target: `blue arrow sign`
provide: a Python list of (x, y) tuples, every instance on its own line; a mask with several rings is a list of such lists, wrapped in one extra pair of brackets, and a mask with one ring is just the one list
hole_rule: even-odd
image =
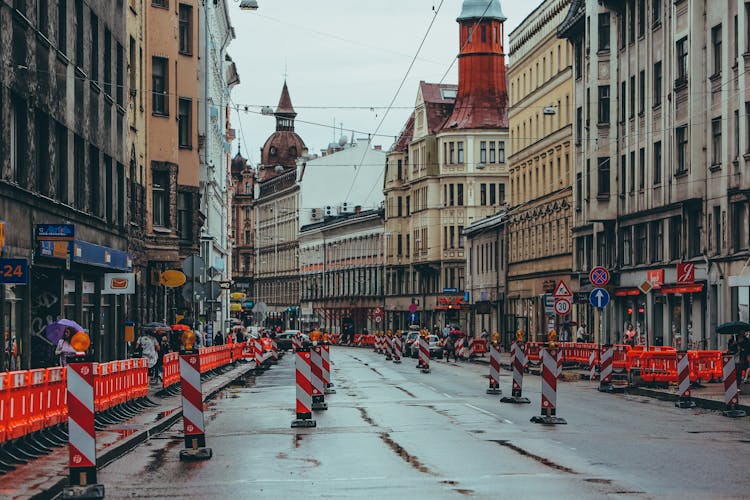
[(601, 309), (605, 308), (608, 304), (610, 300), (610, 296), (606, 289), (600, 288), (594, 288), (590, 293), (589, 297), (589, 301), (595, 308)]
[(410, 313), (408, 318), (410, 323), (413, 324), (417, 323), (418, 321), (418, 314), (416, 313)]

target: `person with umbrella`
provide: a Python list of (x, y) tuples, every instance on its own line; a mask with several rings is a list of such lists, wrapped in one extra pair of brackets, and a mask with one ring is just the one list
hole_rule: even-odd
[(77, 352), (70, 343), (73, 336), (76, 333), (73, 327), (68, 326), (63, 331), (62, 336), (59, 340), (54, 353), (59, 357), (60, 366), (67, 366), (69, 357), (75, 356)]
[(158, 352), (160, 347), (155, 338), (146, 332), (142, 332), (136, 343), (136, 349), (140, 349), (141, 356), (147, 359), (149, 375), (152, 380), (158, 380), (157, 368), (157, 363), (159, 360)]

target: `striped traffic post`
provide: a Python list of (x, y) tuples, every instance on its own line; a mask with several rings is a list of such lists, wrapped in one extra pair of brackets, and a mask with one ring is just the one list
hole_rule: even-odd
[(180, 373), (182, 393), (182, 406), (185, 449), (181, 450), (179, 456), (180, 460), (203, 460), (212, 458), (212, 448), (206, 448), (204, 412), (202, 390), (202, 384), (200, 374), (201, 364), (200, 355), (198, 349), (183, 349), (180, 353)]
[(730, 354), (722, 355), (723, 369), (723, 375), (725, 394), (725, 401), (726, 409), (722, 415), (733, 418), (746, 417), (746, 412), (738, 408), (739, 402), (739, 390), (737, 382), (737, 376), (734, 355)]
[(67, 395), (68, 417), (69, 453), (69, 485), (63, 492), (64, 498), (104, 498), (104, 486), (97, 483), (95, 419), (94, 406), (95, 393), (94, 386), (94, 363), (87, 361), (78, 362), (71, 360), (67, 367)]
[(598, 390), (602, 392), (612, 392), (612, 386), (611, 382), (613, 373), (613, 368), (614, 348), (612, 345), (603, 346), (601, 353), (600, 368), (600, 382)]
[(322, 371), (324, 386), (324, 394), (335, 394), (336, 392), (331, 381), (330, 372), (330, 344), (325, 342), (322, 346)]
[(494, 343), (490, 345), (489, 383), (489, 386), (486, 391), (487, 394), (503, 394), (499, 386), (500, 364), (500, 352), (498, 346)]
[(322, 349), (320, 345), (315, 345), (310, 348), (311, 369), (312, 379), (311, 377), (312, 389), (312, 410), (327, 410), (328, 408), (325, 402), (325, 385), (322, 373)]
[(296, 419), (292, 421), (291, 428), (310, 427), (316, 427), (316, 422), (312, 417), (312, 380), (311, 357), (309, 346), (302, 346), (297, 349), (295, 356), (296, 404)]
[(393, 339), (391, 336), (387, 335), (384, 337), (385, 345), (385, 349), (386, 361), (392, 361), (392, 353), (393, 347), (392, 343)]
[(393, 363), (397, 364), (401, 363), (402, 351), (402, 344), (401, 337), (396, 334), (393, 338)]
[(596, 355), (597, 351), (595, 347), (594, 349), (592, 349), (588, 359), (589, 373), (590, 380), (594, 380), (596, 377), (596, 360), (597, 356)]
[(463, 339), (460, 338), (454, 341), (454, 350), (455, 356), (457, 359), (463, 357)]
[(274, 337), (271, 339), (272, 351), (272, 356), (273, 358), (272, 363), (276, 364), (277, 363), (279, 358), (278, 347), (277, 343)]
[(430, 356), (429, 345), (427, 336), (419, 336), (419, 358), (421, 365), (421, 373), (430, 373)]
[(530, 421), (534, 423), (538, 423), (550, 425), (568, 423), (563, 419), (556, 416), (557, 375), (558, 369), (558, 358), (560, 354), (559, 350), (554, 347), (542, 348), (542, 380), (541, 403), (541, 415), (532, 417)]
[(302, 347), (302, 339), (298, 336), (293, 336), (292, 339), (292, 351), (295, 352), (299, 351)]
[(512, 395), (503, 397), (500, 402), (506, 403), (521, 404), (530, 403), (529, 399), (522, 396), (523, 377), (524, 367), (527, 362), (525, 348), (525, 343), (522, 341), (517, 341), (512, 344), (513, 357), (511, 361), (512, 365)]
[(675, 402), (675, 406), (681, 408), (692, 408), (696, 406), (695, 402), (691, 399), (690, 378), (690, 368), (688, 354), (685, 350), (677, 353), (678, 390), (679, 394), (679, 399)]

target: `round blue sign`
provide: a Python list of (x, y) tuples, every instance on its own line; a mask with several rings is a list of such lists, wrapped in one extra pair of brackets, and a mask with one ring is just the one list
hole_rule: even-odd
[(594, 288), (590, 293), (589, 297), (589, 301), (591, 305), (599, 309), (605, 308), (608, 304), (610, 300), (610, 296), (606, 289), (600, 288)]

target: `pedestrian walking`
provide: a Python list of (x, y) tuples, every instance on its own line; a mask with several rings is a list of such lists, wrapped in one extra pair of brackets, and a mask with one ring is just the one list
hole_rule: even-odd
[(213, 343), (215, 345), (221, 345), (224, 343), (224, 339), (222, 334), (221, 331), (217, 331), (216, 335), (214, 336)]
[(586, 324), (585, 323), (581, 323), (578, 328), (577, 330), (576, 337), (576, 341), (579, 342), (585, 342), (587, 341), (587, 337), (586, 330), (585, 331)]
[(158, 381), (157, 368), (157, 363), (159, 359), (158, 351), (160, 347), (155, 338), (147, 333), (142, 333), (136, 343), (136, 349), (140, 350), (141, 357), (148, 359), (147, 360), (149, 376), (152, 382)]
[(64, 331), (61, 339), (59, 340), (54, 353), (59, 356), (59, 365), (65, 367), (68, 363), (68, 358), (76, 355), (76, 351), (70, 343), (72, 337), (75, 333), (72, 327), (67, 327)]

